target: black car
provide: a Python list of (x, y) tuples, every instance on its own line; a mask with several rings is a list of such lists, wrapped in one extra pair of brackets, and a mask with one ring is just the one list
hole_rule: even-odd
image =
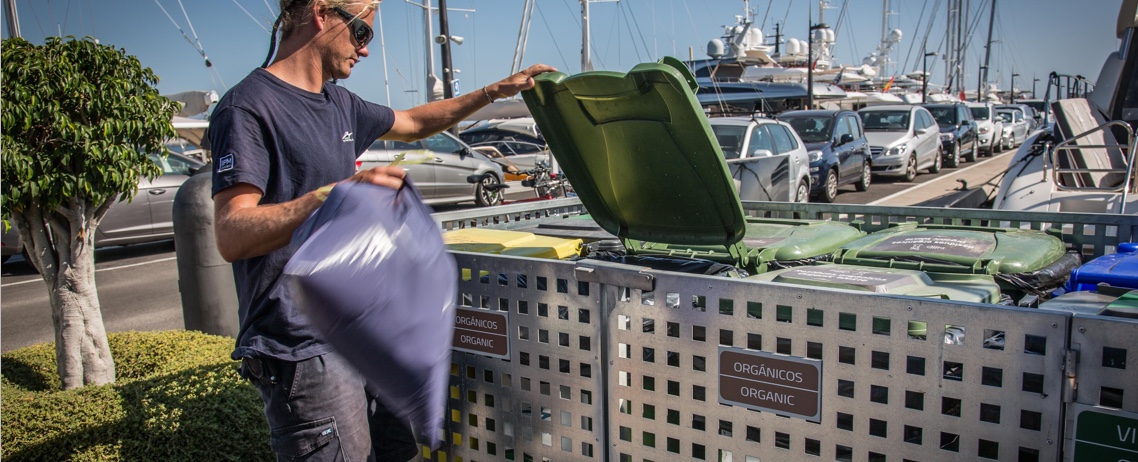
[(853, 183), (858, 191), (867, 191), (871, 180), (872, 158), (868, 142), (865, 136), (861, 119), (856, 112), (847, 110), (801, 110), (782, 112), (776, 119), (787, 122), (797, 133), (804, 143), (809, 155), (812, 193), (825, 202), (832, 202), (836, 199), (838, 186)]
[(923, 104), (932, 114), (940, 129), (944, 166), (952, 168), (957, 167), (963, 160), (975, 162), (977, 155), (976, 143), (978, 136), (978, 128), (967, 105), (962, 102)]

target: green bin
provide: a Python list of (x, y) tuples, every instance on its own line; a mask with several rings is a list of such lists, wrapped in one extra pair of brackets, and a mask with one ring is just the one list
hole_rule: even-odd
[[(675, 58), (664, 58), (660, 62), (638, 64), (630, 72), (592, 71), (571, 76), (561, 73), (548, 73), (535, 77), (535, 87), (522, 95), (551, 150), (584, 205), (600, 229), (616, 237), (629, 255), (670, 256), (698, 258), (728, 263), (756, 274), (767, 270), (767, 260), (789, 255), (794, 261), (831, 254), (842, 243), (860, 236), (861, 232), (845, 224), (824, 222), (797, 224), (746, 217), (718, 143), (694, 94), (697, 85), (689, 70)], [(824, 246), (807, 248), (805, 235), (831, 235)], [(773, 239), (800, 243), (774, 250), (767, 244)], [(762, 245), (753, 249), (747, 241)]]
[(843, 245), (836, 255), (834, 262), (855, 265), (913, 269), (939, 273), (987, 274), (994, 277), (1006, 293), (1013, 296), (1032, 295), (1045, 299), (1049, 292), (1063, 285), (1072, 270), (1080, 264), (1082, 258), (1076, 253), (1069, 253), (1061, 239), (1038, 230), (922, 224), (906, 222), (896, 224)]
[(883, 268), (838, 264), (819, 264), (812, 266), (803, 266), (772, 271), (746, 278), (753, 280), (871, 292), (990, 304), (999, 303), (1003, 300), (1000, 288), (991, 275), (950, 273), (927, 273), (923, 271), (898, 268)]

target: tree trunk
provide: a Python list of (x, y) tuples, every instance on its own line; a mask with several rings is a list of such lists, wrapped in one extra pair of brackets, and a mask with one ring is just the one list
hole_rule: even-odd
[(88, 242), (83, 245), (74, 246), (70, 261), (60, 261), (53, 286), (49, 289), (55, 333), (57, 365), (63, 389), (70, 389), (88, 385), (100, 385), (115, 382), (115, 365), (109, 349), (94, 278), (94, 265), (93, 242)]
[(63, 389), (71, 389), (89, 385), (100, 385), (115, 382), (115, 365), (109, 349), (95, 283), (94, 238), (97, 221), (104, 212), (102, 208), (93, 221), (84, 214), (72, 212), (67, 220), (45, 215), (36, 210), (29, 210), (22, 214), (14, 214), (13, 219), (34, 266), (39, 270), (48, 289), (54, 327), (57, 368)]

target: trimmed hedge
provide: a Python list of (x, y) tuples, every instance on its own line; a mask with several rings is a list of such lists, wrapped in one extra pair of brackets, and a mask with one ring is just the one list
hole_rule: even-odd
[(5, 462), (59, 460), (195, 461), (208, 460), (274, 460), (268, 444), (268, 430), (256, 390), (236, 374), (236, 362), (229, 358), (234, 339), (186, 331), (112, 333), (107, 336), (117, 369), (117, 383), (62, 392), (55, 368), (54, 343), (42, 344), (9, 352), (0, 359), (0, 426), (2, 433), (0, 456)]

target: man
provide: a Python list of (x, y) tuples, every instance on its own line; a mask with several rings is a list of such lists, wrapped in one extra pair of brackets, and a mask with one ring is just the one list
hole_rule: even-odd
[(401, 111), (369, 103), (329, 81), (348, 78), (354, 65), (367, 55), (378, 1), (346, 0), (281, 0), (281, 16), (277, 21), (281, 34), (279, 52), (268, 66), (256, 69), (224, 96), (211, 116), (210, 140), (213, 146), (215, 221), (218, 250), (233, 265), (239, 300), (240, 330), (233, 358), (243, 360), (242, 375), (252, 381), (261, 395), (270, 429), (270, 443), (279, 460), (408, 460), (418, 453), (408, 426), (391, 415), (366, 388), (359, 374), (307, 323), (281, 279), (282, 268), (291, 256), (287, 247), (292, 233), (322, 202), (333, 184), (342, 181), (359, 181), (392, 188), (402, 187), (405, 173), (400, 167), (378, 167), (355, 173), (355, 158), (377, 138), (407, 141), (421, 139), (451, 126), (495, 99), (509, 97), (533, 86), (533, 76), (555, 69), (540, 64), (469, 94)]

